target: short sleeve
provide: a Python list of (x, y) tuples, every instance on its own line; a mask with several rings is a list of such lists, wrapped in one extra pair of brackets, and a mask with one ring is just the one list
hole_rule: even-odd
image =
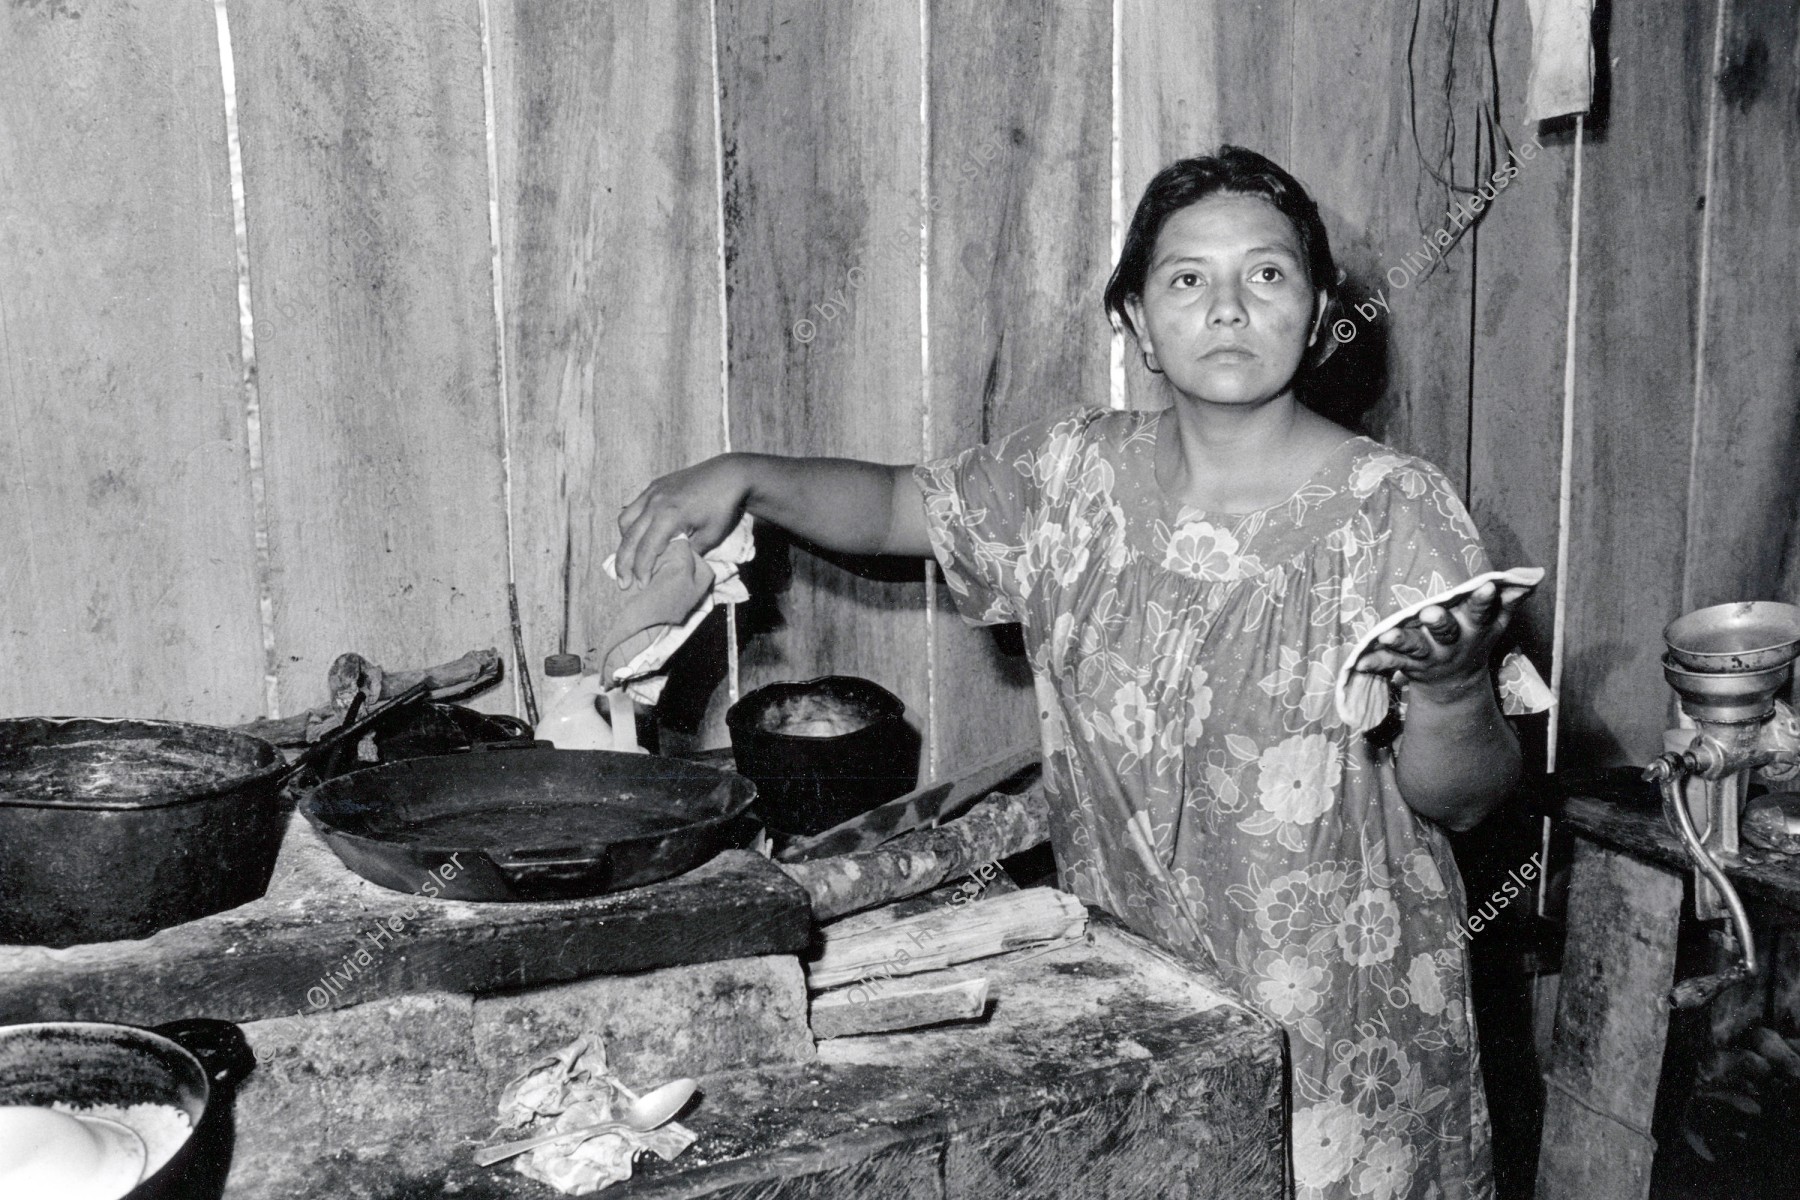
[[(1373, 555), (1366, 598), (1370, 614), (1368, 625), (1493, 569), (1471, 517), (1446, 477), (1436, 468), (1419, 459), (1384, 451), (1359, 459), (1352, 472), (1352, 487), (1368, 497), (1365, 509), (1377, 529), (1385, 533)], [(1512, 716), (1549, 708), (1552, 696), (1534, 665), (1517, 649), (1505, 654), (1497, 674), (1502, 710)]]
[(914, 477), (924, 497), (929, 540), (961, 616), (972, 625), (993, 624), (1023, 620), (1024, 602), (1020, 568), (1028, 528), (1044, 502), (1044, 480), (1061, 477), (1049, 460), (1070, 454), (1095, 413), (1050, 418), (1027, 425), (997, 441), (914, 467)]

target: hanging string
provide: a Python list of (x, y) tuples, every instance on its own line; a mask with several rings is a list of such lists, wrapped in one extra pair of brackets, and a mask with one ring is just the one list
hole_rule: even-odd
[[(1425, 177), (1441, 187), (1446, 211), (1460, 198), (1478, 194), (1493, 165), (1503, 160), (1514, 148), (1499, 118), (1499, 86), (1495, 37), (1499, 0), (1488, 0), (1483, 40), (1487, 53), (1483, 56), (1484, 84), (1476, 111), (1475, 150), (1469, 184), (1456, 180), (1457, 129), (1453, 99), (1456, 78), (1457, 50), (1461, 24), (1460, 5), (1453, 0), (1445, 4), (1442, 26), (1447, 50), (1440, 87), (1443, 125), (1435, 155), (1428, 155), (1420, 133), (1418, 73), (1416, 63), (1419, 34), (1425, 0), (1415, 0), (1409, 29), (1406, 61), (1409, 127), (1416, 158)], [(1477, 226), (1486, 215), (1485, 209), (1449, 232), (1451, 240), (1420, 277), (1428, 278), (1468, 232)], [(1438, 230), (1437, 215), (1420, 216), (1420, 235), (1428, 237)], [(1492, 150), (1485, 160), (1481, 152), (1484, 141)]]

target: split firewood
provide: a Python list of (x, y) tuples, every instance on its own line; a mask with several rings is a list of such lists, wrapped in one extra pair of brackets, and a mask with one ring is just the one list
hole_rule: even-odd
[(776, 864), (808, 892), (816, 919), (823, 921), (919, 894), (987, 864), (1031, 849), (1049, 840), (1049, 810), (1039, 784), (1018, 795), (997, 794), (976, 804), (963, 817), (942, 826), (901, 836), (875, 850), (812, 861)]
[(947, 883), (920, 895), (836, 919), (822, 927), (832, 936), (844, 936), (884, 927), (939, 908), (960, 905), (995, 896), (1017, 893), (1022, 890), (996, 863), (989, 863), (969, 873), (959, 884)]
[(244, 732), (282, 746), (303, 745), (340, 726), (350, 703), (360, 689), (366, 705), (399, 694), (422, 681), (430, 682), (432, 701), (454, 701), (480, 693), (500, 681), (504, 665), (495, 648), (468, 652), (453, 661), (425, 669), (388, 672), (354, 653), (341, 654), (330, 667), (327, 682), (333, 700), (289, 717), (256, 720), (236, 727)]
[(821, 931), (822, 951), (806, 967), (808, 988), (816, 992), (855, 982), (866, 982), (932, 971), (1034, 945), (1071, 941), (1085, 934), (1088, 916), (1081, 902), (1069, 894), (1049, 888), (1032, 888), (1011, 895), (938, 909), (887, 925), (834, 936), (829, 926)]
[(814, 1036), (820, 1040), (852, 1035), (900, 1031), (951, 1022), (981, 1019), (989, 1002), (989, 987), (986, 978), (956, 982), (927, 984), (916, 981), (872, 981), (814, 997), (811, 1006), (811, 1025)]

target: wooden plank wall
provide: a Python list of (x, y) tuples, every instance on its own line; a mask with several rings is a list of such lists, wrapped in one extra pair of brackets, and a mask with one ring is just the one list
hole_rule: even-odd
[[(1533, 136), (1520, 111), (1530, 38), (1523, 5), (1443, 0), (1339, 7), (1228, 0), (1046, 0), (983, 6), (953, 0), (850, 6), (795, 0), (718, 0), (703, 11), (651, 3), (435, 0), (406, 8), (339, 0), (295, 12), (227, 0), (244, 166), (257, 426), (246, 423), (217, 44), (207, 0), (74, 16), (66, 3), (14, 4), (0, 20), (0, 338), (4, 523), (5, 710), (158, 713), (224, 722), (254, 714), (271, 671), (283, 709), (317, 700), (326, 663), (344, 648), (402, 667), (494, 644), (511, 657), (506, 583), (516, 576), (528, 659), (588, 640), (617, 603), (600, 570), (618, 506), (655, 474), (729, 446), (917, 460), (1109, 395), (1109, 336), (1098, 304), (1117, 230), (1149, 176), (1168, 159), (1232, 141), (1271, 153), (1316, 190), (1356, 300), (1386, 299), (1337, 358), (1338, 378), (1374, 432), (1438, 462), (1462, 485), (1500, 563), (1570, 564), (1526, 613), (1524, 640), (1544, 668), (1562, 637), (1565, 761), (1644, 758), (1668, 716), (1656, 632), (1685, 606), (1775, 593), (1795, 565), (1797, 354), (1795, 217), (1796, 17), (1783, 0), (1617, 6), (1602, 36), (1605, 104), (1584, 129), (1550, 128), (1490, 216), (1430, 277), (1398, 288), (1388, 271), (1446, 218), (1442, 170), (1466, 185), (1505, 151), (1479, 117), (1488, 100), (1513, 146)], [(757, 602), (740, 614), (744, 684), (841, 670), (874, 677), (907, 699), (943, 771), (1031, 733), (1023, 665), (988, 633), (964, 630), (918, 565), (834, 560), (765, 536)], [(1578, 152), (1583, 179), (1572, 420), (1564, 423), (1564, 331)], [(720, 741), (724, 639), (716, 629), (693, 660), (703, 740)], [(1120, 402), (1160, 404), (1153, 382), (1126, 353)]]
[[(924, 429), (919, 258), (921, 215), (921, 22), (914, 4), (820, 6), (809, 0), (723, 0), (717, 5), (732, 444), (741, 450), (836, 455), (904, 464), (922, 457)], [(916, 720), (928, 720), (930, 660), (920, 564), (825, 560), (783, 537), (759, 535), (757, 580), (781, 595), (778, 613), (758, 604), (742, 661), (744, 690), (772, 680), (845, 673), (873, 678), (908, 702)]]
[(1522, 5), (1502, 5), (1495, 20), (1493, 61), (1501, 84), (1498, 97), (1500, 125), (1522, 155), (1540, 146), (1529, 161), (1518, 161), (1519, 173), (1472, 236), (1476, 258), (1469, 391), (1469, 506), (1494, 560), (1500, 566), (1544, 565), (1552, 573), (1519, 616), (1520, 643), (1548, 680), (1553, 661), (1560, 518), (1567, 285), (1574, 151), (1570, 133), (1538, 134), (1526, 118), (1523, 82), (1528, 76), (1532, 30)]
[[(718, 182), (711, 28), (662, 0), (604, 4), (553, 4), (522, 0), (494, 5), (495, 97), (507, 327), (515, 547), (526, 652), (534, 672), (549, 652), (587, 653), (606, 630), (617, 594), (601, 567), (618, 542), (617, 513), (650, 479), (726, 448), (721, 348)], [(709, 689), (721, 681), (723, 662), (704, 678)]]
[(216, 40), (208, 7), (141, 0), (78, 11), (61, 4), (10, 4), (0, 10), (0, 462), (0, 647), (0, 713), (156, 715), (203, 719), (254, 711), (260, 701), (263, 660), (238, 347), (232, 217)]
[(1800, 6), (1781, 0), (1738, 0), (1726, 8), (1723, 42), (1708, 110), (1716, 121), (1706, 256), (1708, 279), (1695, 445), (1699, 449), (1689, 510), (1682, 607), (1688, 608), (1756, 596), (1777, 596), (1800, 604), (1800, 577), (1780, 590), (1783, 550), (1800, 551), (1800, 510), (1800, 305), (1792, 300), (1800, 274), (1800, 171), (1795, 152), (1797, 115), (1800, 111)]
[[(1778, 594), (1786, 549), (1791, 569), (1800, 437), (1794, 238), (1796, 192), (1795, 19), (1791, 3), (1729, 0), (1694, 8), (1668, 0), (1620, 12), (1601, 33), (1605, 108), (1586, 129), (1573, 422), (1564, 430), (1564, 350), (1576, 142), (1570, 121), (1535, 130), (1522, 114), (1531, 35), (1524, 6), (1429, 3), (1402, 9), (1122, 0), (1124, 191), (1128, 207), (1157, 165), (1229, 140), (1268, 152), (1306, 182), (1319, 200), (1354, 298), (1382, 290), (1389, 309), (1338, 354), (1350, 384), (1385, 383), (1363, 421), (1369, 432), (1439, 463), (1461, 486), (1498, 563), (1557, 566), (1560, 550), (1570, 563), (1567, 584), (1553, 575), (1523, 616), (1522, 643), (1549, 675), (1557, 588), (1564, 585), (1563, 763), (1639, 761), (1655, 752), (1670, 712), (1658, 665), (1661, 625), (1692, 606)], [(1386, 271), (1426, 233), (1444, 225), (1445, 196), (1419, 162), (1452, 135), (1454, 178), (1465, 187), (1506, 151), (1486, 138), (1476, 107), (1491, 96), (1505, 139), (1538, 143), (1487, 218), (1430, 278), (1397, 289)], [(1128, 354), (1128, 389), (1133, 405), (1159, 405), (1155, 384)], [(1709, 126), (1713, 131), (1713, 220), (1702, 222)], [(1566, 530), (1559, 507), (1565, 436), (1573, 459)], [(1712, 63), (1715, 20), (1726, 21), (1721, 62)]]
[(228, 0), (236, 63), (253, 311), (266, 330), (256, 343), (266, 486), (275, 667), (286, 712), (319, 702), (331, 658), (348, 649), (388, 666), (422, 666), (454, 658), (470, 648), (507, 645), (504, 443), (497, 374), (482, 74), (482, 29), (474, 3), (393, 6), (377, 0), (336, 0), (298, 7)]
[[(1106, 4), (1045, 3), (980, 5), (933, 0), (929, 5), (929, 420), (928, 455), (948, 455), (1058, 410), (1107, 403), (1109, 334), (1098, 302), (1110, 268), (1108, 162), (1112, 36), (1111, 13)], [(991, 631), (970, 628), (956, 615), (950, 593), (939, 584), (932, 616), (936, 752), (940, 768), (978, 762), (1007, 746), (1035, 741), (1035, 708), (1018, 700), (1029, 693), (1029, 669), (1022, 656), (1004, 650)]]

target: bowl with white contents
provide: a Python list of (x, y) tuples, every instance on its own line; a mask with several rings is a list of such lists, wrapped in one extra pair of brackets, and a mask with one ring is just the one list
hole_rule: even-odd
[(50, 1022), (0, 1026), (0, 1198), (51, 1196), (66, 1200), (217, 1200), (229, 1162), (229, 1100), (234, 1087), (254, 1067), (254, 1058), (236, 1025), (194, 1018), (151, 1029), (95, 1022)]
[(920, 737), (905, 718), (905, 705), (898, 696), (866, 678), (833, 675), (805, 681), (772, 683), (746, 694), (726, 712), (737, 771), (757, 785), (755, 811), (772, 832), (810, 837), (912, 790), (917, 780)]

